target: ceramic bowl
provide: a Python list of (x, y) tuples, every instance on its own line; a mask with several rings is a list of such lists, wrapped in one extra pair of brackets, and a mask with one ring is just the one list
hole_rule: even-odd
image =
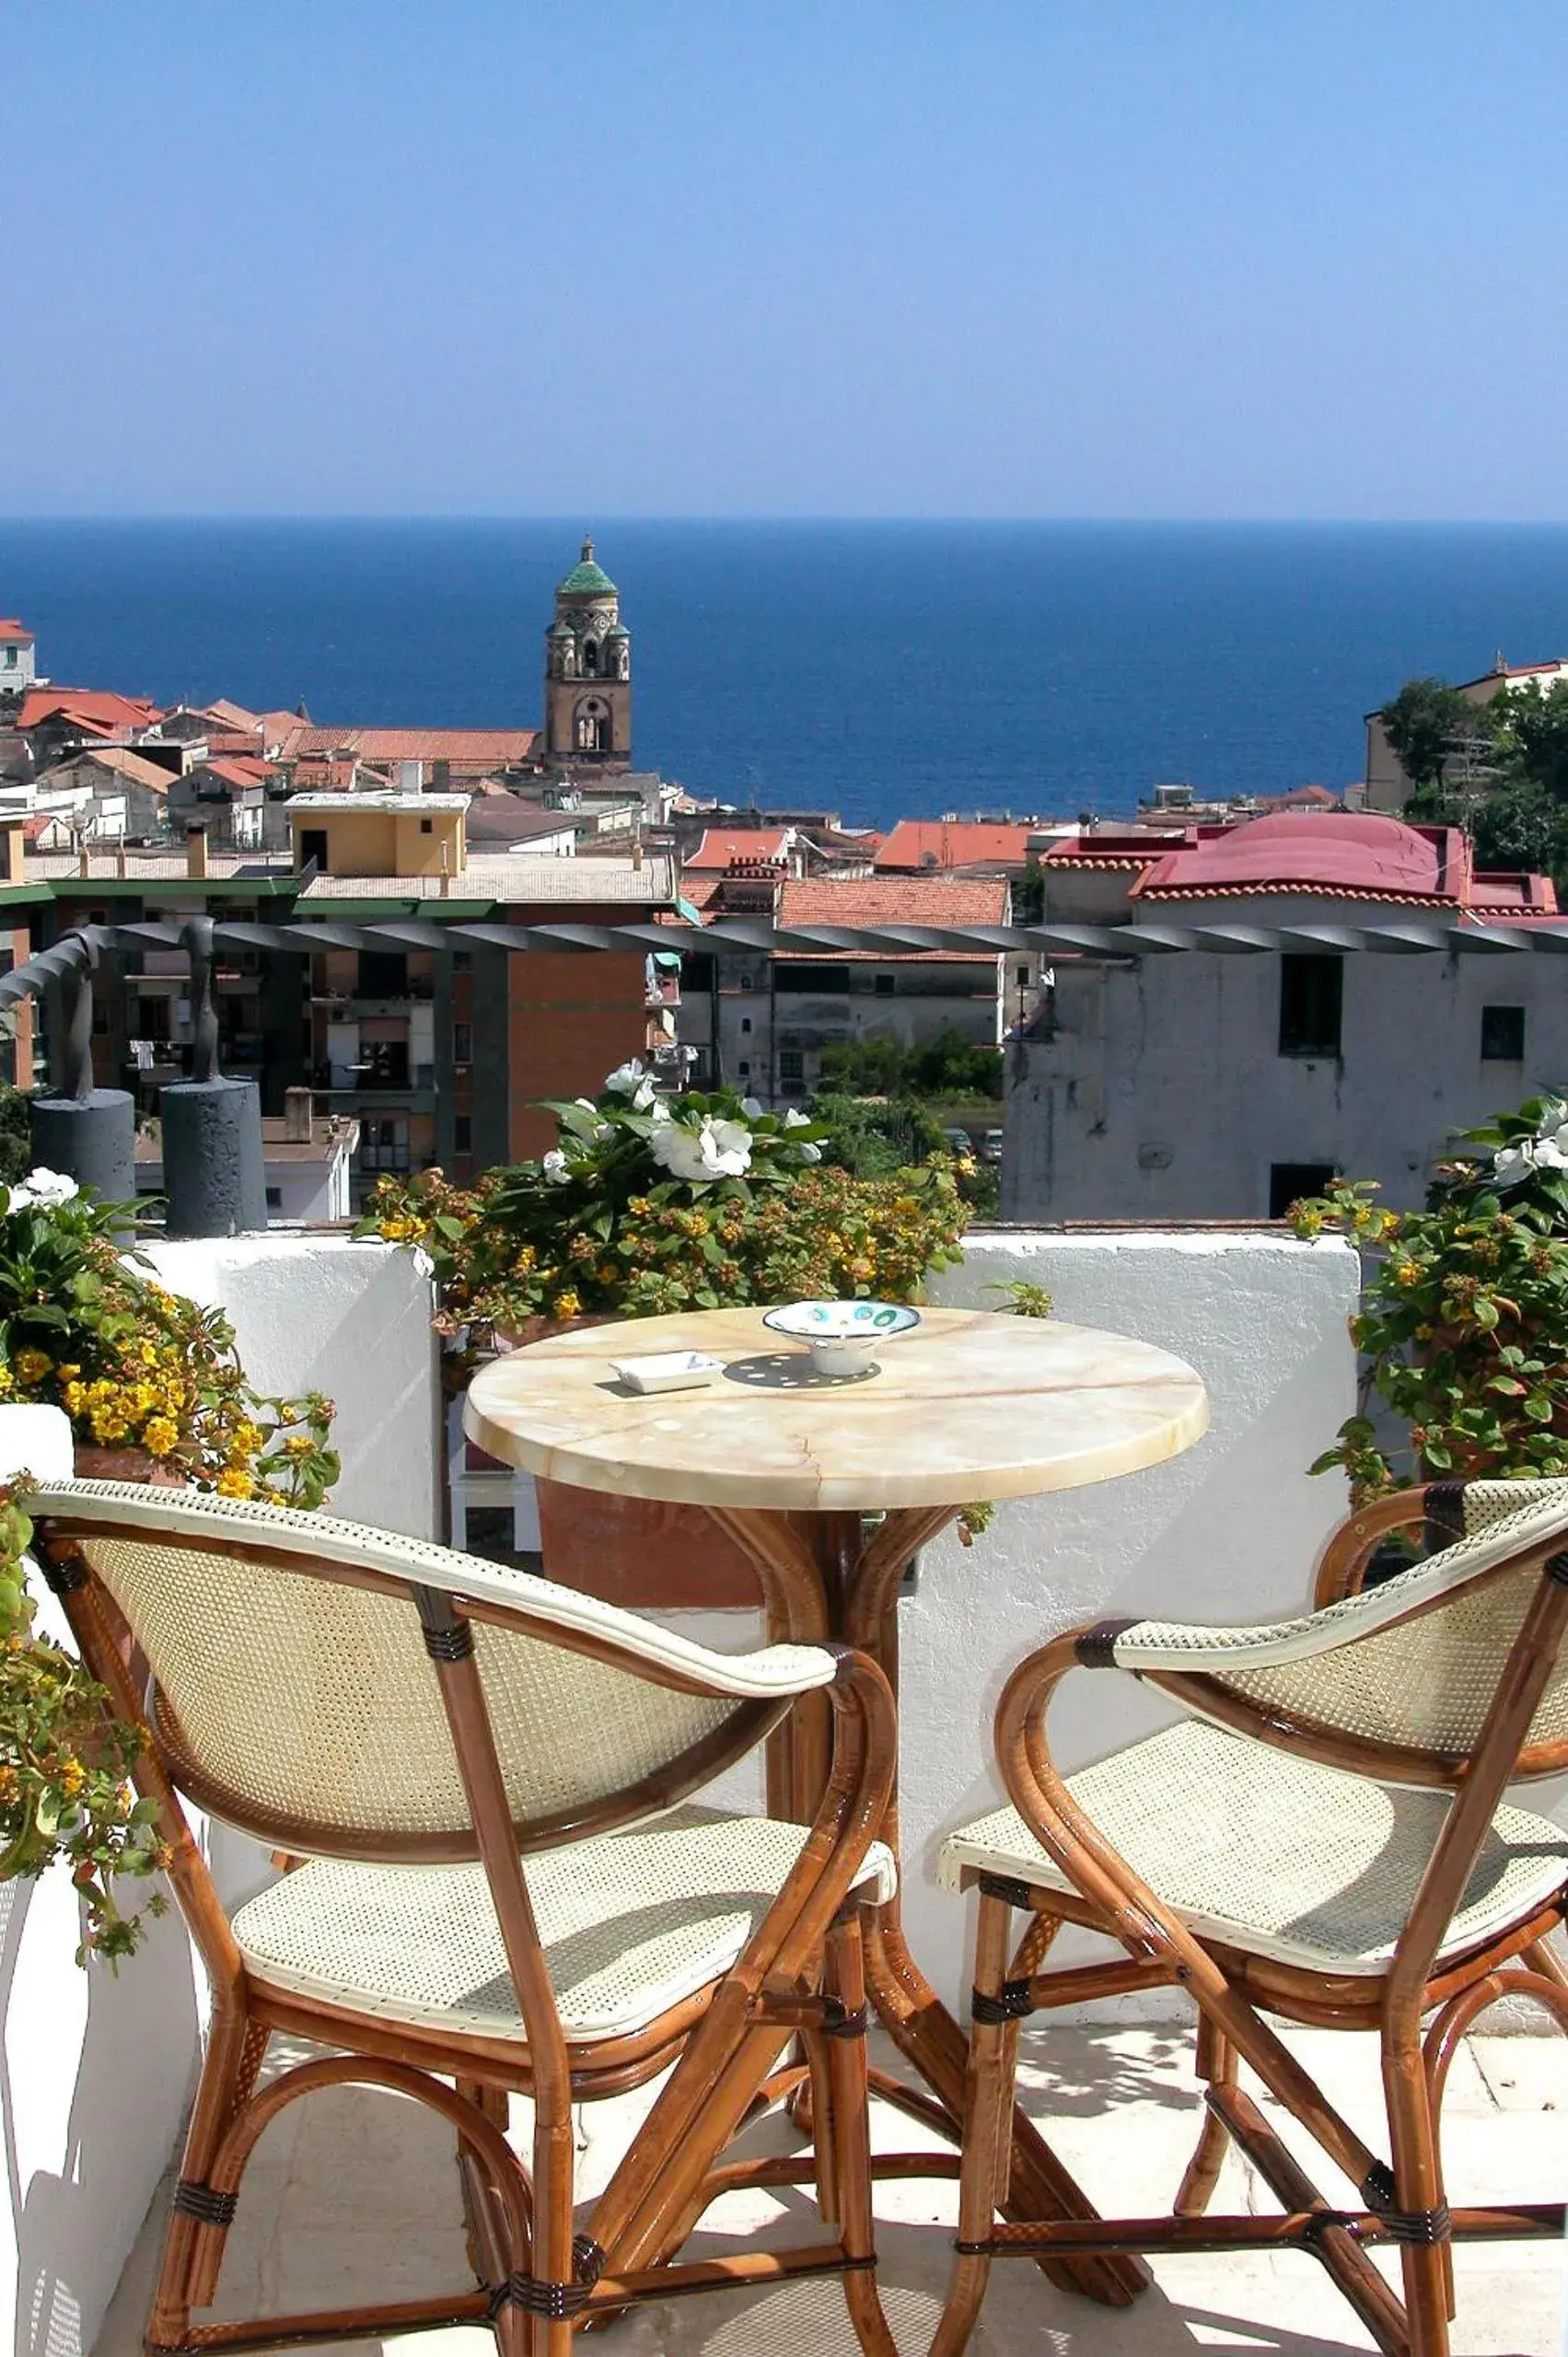
[(764, 1324), (772, 1329), (808, 1344), (816, 1371), (823, 1375), (842, 1376), (870, 1372), (875, 1364), (873, 1353), (877, 1344), (920, 1324), (919, 1313), (908, 1307), (877, 1300), (807, 1300), (765, 1312)]

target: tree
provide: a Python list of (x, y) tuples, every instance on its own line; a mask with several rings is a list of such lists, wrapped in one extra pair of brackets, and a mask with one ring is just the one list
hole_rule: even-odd
[(11, 1185), (22, 1178), (32, 1167), (29, 1095), (5, 1083), (0, 1083), (0, 1184)]
[(1491, 734), (1484, 708), (1479, 708), (1458, 690), (1433, 676), (1410, 679), (1394, 697), (1381, 707), (1378, 714), (1390, 748), (1415, 788), (1438, 787), (1458, 749)]
[(1545, 689), (1538, 680), (1496, 700), (1498, 750), (1506, 783), (1539, 787), (1560, 803), (1568, 803), (1568, 680), (1557, 679)]
[(1538, 783), (1528, 782), (1496, 792), (1481, 804), (1473, 818), (1473, 840), (1476, 866), (1481, 870), (1538, 872), (1560, 877), (1568, 870), (1568, 807)]

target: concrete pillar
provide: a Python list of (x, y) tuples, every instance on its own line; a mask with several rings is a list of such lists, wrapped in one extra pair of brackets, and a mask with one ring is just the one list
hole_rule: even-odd
[(61, 1096), (34, 1097), (30, 1109), (31, 1146), (35, 1165), (67, 1175), (105, 1202), (129, 1202), (135, 1197), (134, 1100), (124, 1092), (94, 1088), (83, 1098)]
[(85, 961), (61, 974), (56, 987), (58, 1016), (52, 1068), (61, 1075), (58, 1091), (32, 1100), (29, 1118), (34, 1165), (71, 1177), (104, 1202), (129, 1202), (135, 1199), (134, 1099), (124, 1092), (95, 1087), (92, 1072), (92, 986), (90, 968)]
[(166, 1233), (172, 1237), (226, 1237), (266, 1228), (267, 1216), (260, 1097), (255, 1082), (220, 1077), (168, 1084), (160, 1093), (165, 1194), (167, 1198)]

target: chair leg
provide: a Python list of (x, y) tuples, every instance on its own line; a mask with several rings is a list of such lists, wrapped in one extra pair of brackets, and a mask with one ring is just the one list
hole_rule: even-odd
[[(536, 2279), (568, 2284), (575, 2279), (573, 2207), (575, 2147), (575, 2121), (569, 2107), (563, 2121), (551, 2124), (537, 2119), (533, 2142), (533, 2243), (530, 2267)], [(528, 2357), (571, 2357), (575, 2326), (570, 2318), (534, 2318), (531, 2343), (524, 2343)]]
[[(1386, 2022), (1383, 2033), (1383, 2073), (1390, 2131), (1396, 2204), (1404, 2212), (1439, 2213), (1443, 2206), (1443, 2181), (1417, 2018), (1408, 2023)], [(1450, 2357), (1448, 2327), (1452, 2283), (1449, 2236), (1428, 2243), (1401, 2242), (1400, 2255), (1411, 2357)]]
[[(234, 2113), (249, 2100), (268, 2041), (268, 2033), (250, 2023), (240, 2007), (220, 2004), (215, 2008), (180, 2165), (180, 2187), (203, 2188), (224, 2131)], [(178, 2200), (169, 2219), (145, 2337), (150, 2344), (180, 2345), (189, 2338), (192, 2306), (208, 2305), (215, 2293), (227, 2227), (192, 2213)]]
[[(1206, 2105), (1198, 2142), (1185, 2173), (1173, 2207), (1176, 2216), (1197, 2217), (1205, 2212), (1216, 2187), (1230, 2140), (1221, 2117)], [(1197, 2036), (1196, 2067), (1199, 2077), (1209, 2084), (1232, 2087), (1237, 2082), (1237, 2064), (1234, 2047), (1205, 2014), (1200, 2015)]]
[[(848, 2310), (861, 2349), (872, 2357), (897, 2357), (897, 2349), (881, 2306), (874, 2267), (875, 2241), (869, 2131), (869, 2096), (865, 2036), (825, 2039), (829, 2102), (818, 2115), (817, 2134), (831, 2152), (830, 2174), (834, 2189), (842, 2252), (852, 2265), (842, 2279)], [(833, 1925), (827, 1936), (825, 1987), (852, 2016), (864, 2014), (866, 2003), (862, 1916), (858, 1909)]]
[[(958, 2357), (968, 2344), (983, 2301), (992, 2261), (985, 2252), (964, 2247), (990, 2240), (997, 2212), (1006, 2199), (1018, 2029), (1017, 2022), (986, 2023), (977, 2020), (972, 2023), (966, 2081), (962, 2132), (958, 2251), (947, 2302), (929, 2357)], [(1012, 1908), (1007, 1900), (982, 1890), (978, 1911), (974, 1986), (978, 1995), (999, 1997), (1007, 1971)]]

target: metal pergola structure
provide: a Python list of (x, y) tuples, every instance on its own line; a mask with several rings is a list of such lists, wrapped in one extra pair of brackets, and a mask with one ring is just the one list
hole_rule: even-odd
[(985, 926), (784, 926), (731, 916), (706, 925), (650, 923), (512, 924), (472, 921), (447, 923), (410, 917), (355, 923), (329, 920), (276, 923), (203, 916), (190, 921), (83, 925), (0, 979), (0, 1008), (87, 976), (105, 959), (168, 948), (243, 949), (308, 955), (332, 949), (388, 948), (447, 953), (460, 950), (672, 952), (734, 958), (758, 954), (899, 956), (940, 951), (983, 958), (1005, 954), (1121, 959), (1173, 954), (1357, 953), (1428, 956), (1568, 953), (1568, 921), (1518, 924), (1425, 921), (1271, 925), (1165, 922), (1111, 925), (1040, 923)]

